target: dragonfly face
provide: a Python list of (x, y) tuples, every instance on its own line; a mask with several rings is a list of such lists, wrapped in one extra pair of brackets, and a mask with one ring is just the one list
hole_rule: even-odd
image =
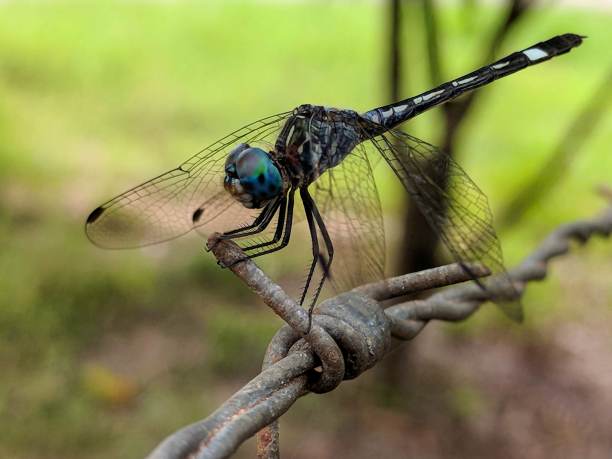
[(238, 144), (229, 154), (226, 160), (225, 169), (224, 187), (233, 197), (247, 208), (261, 208), (272, 199), (280, 195), (283, 191), (283, 181), (280, 171), (268, 153), (258, 147), (251, 147), (247, 144)]

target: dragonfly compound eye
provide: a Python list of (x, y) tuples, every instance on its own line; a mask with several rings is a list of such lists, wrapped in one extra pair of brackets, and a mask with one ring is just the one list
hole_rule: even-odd
[(224, 186), (227, 191), (247, 208), (260, 208), (268, 201), (282, 193), (282, 177), (278, 169), (268, 154), (262, 149), (242, 144), (233, 150), (228, 156), (226, 161)]

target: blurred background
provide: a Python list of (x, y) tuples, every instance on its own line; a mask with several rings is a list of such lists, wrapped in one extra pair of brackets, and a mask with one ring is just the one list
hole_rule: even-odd
[[(504, 55), (560, 33), (573, 32), (589, 36), (584, 45), (567, 55), (508, 77), (448, 107), (435, 109), (403, 127), (410, 133), (449, 149), (490, 198), (509, 267), (520, 261), (556, 224), (595, 215), (606, 203), (592, 191), (597, 184), (612, 184), (612, 53), (612, 2), (606, 1), (279, 1), (0, 1), (0, 385), (0, 456), (10, 458), (78, 458), (143, 457), (169, 432), (207, 415), (258, 372), (265, 347), (281, 322), (227, 271), (220, 270), (196, 234), (148, 249), (105, 252), (88, 243), (82, 227), (90, 210), (114, 195), (180, 163), (207, 144), (251, 121), (307, 102), (363, 110), (418, 93)], [(530, 285), (525, 298), (527, 323), (516, 327), (490, 306), (462, 325), (431, 324), (417, 339), (390, 355), (386, 362), (330, 394), (302, 398), (281, 422), (281, 448), (286, 458), (609, 457), (612, 446), (612, 241), (594, 240), (553, 264), (552, 274), (544, 283)], [(437, 263), (434, 239), (427, 238), (394, 176), (381, 163), (376, 171), (385, 211), (388, 253), (402, 253), (388, 261), (388, 275)], [(302, 280), (304, 266), (292, 264), (292, 249), (264, 262), (267, 271), (289, 282)], [(254, 456), (252, 440), (239, 449), (238, 457)]]

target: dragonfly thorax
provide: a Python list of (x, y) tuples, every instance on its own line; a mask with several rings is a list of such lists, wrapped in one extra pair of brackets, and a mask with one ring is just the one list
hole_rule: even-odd
[(275, 150), (281, 161), (286, 168), (292, 182), (300, 186), (307, 186), (315, 180), (328, 169), (335, 167), (348, 155), (359, 142), (363, 140), (358, 123), (359, 115), (353, 111), (305, 104), (297, 107), (286, 121), (276, 142)]
[(247, 144), (240, 144), (229, 153), (226, 160), (225, 169), (224, 188), (238, 201), (248, 208), (261, 208), (269, 201), (283, 192), (283, 181), (280, 171), (268, 153), (260, 148), (252, 147)]

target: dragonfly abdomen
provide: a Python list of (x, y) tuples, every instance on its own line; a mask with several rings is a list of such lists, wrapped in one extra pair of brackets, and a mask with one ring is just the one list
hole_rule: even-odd
[(431, 90), (414, 97), (371, 110), (362, 115), (369, 120), (374, 122), (381, 126), (381, 132), (371, 134), (376, 135), (394, 127), (416, 116), (433, 107), (453, 99), (464, 93), (490, 83), (495, 80), (506, 76), (528, 67), (548, 60), (558, 55), (563, 54), (580, 45), (584, 37), (573, 34), (564, 34), (536, 44), (521, 51), (513, 53), (491, 64), (480, 68), (466, 75), (442, 84)]

